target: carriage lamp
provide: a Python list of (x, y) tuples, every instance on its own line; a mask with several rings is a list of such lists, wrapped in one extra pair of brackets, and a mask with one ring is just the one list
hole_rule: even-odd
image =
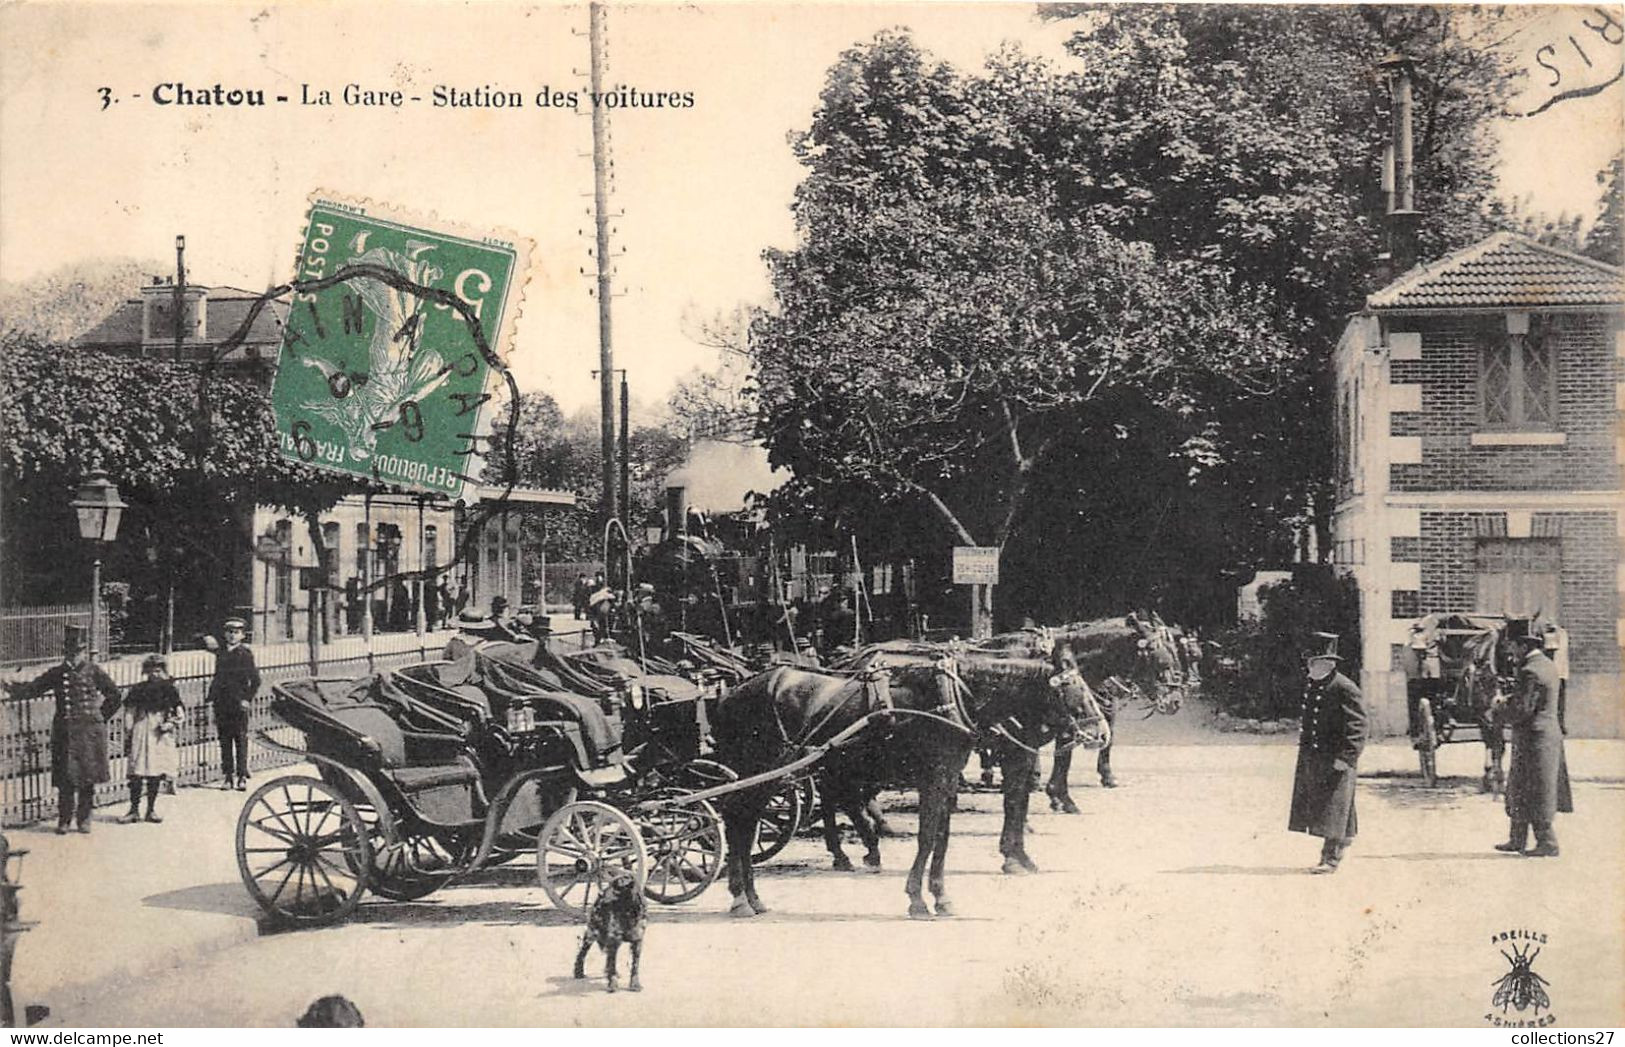
[(644, 527), (644, 537), (647, 544), (652, 545), (659, 545), (662, 539), (664, 531), (664, 517), (661, 511), (652, 509), (646, 517)]
[(76, 513), (82, 538), (93, 543), (92, 589), (90, 633), (90, 649), (93, 656), (99, 651), (101, 638), (98, 634), (101, 612), (101, 551), (103, 545), (115, 540), (123, 510), (128, 507), (120, 498), (118, 490), (102, 470), (91, 470), (77, 489), (75, 497), (70, 503)]

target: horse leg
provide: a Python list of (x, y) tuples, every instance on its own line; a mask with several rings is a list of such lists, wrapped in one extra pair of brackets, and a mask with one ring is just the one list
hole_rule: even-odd
[(1037, 867), (1027, 855), (1025, 849), (1025, 833), (1030, 797), (1024, 783), (1030, 768), (1037, 763), (1032, 754), (1011, 746), (1004, 755), (1005, 778), (1003, 784), (1003, 819), (999, 847), (1004, 860), (1002, 871), (1008, 875), (1037, 871)]
[(825, 846), (832, 858), (833, 868), (837, 871), (853, 871), (852, 864), (844, 852), (838, 827), (837, 812), (842, 805), (846, 794), (846, 784), (837, 781), (831, 776), (825, 775), (820, 778), (819, 792), (822, 799), (822, 829)]
[(948, 805), (948, 798), (943, 791), (935, 786), (935, 776), (929, 771), (922, 774), (918, 784), (919, 806), (919, 825), (916, 854), (905, 882), (905, 890), (910, 901), (908, 914), (911, 918), (930, 919), (932, 914), (922, 895), (922, 887), (928, 862), (932, 857), (939, 825)]
[(724, 817), (724, 828), (727, 846), (726, 862), (728, 874), (728, 887), (732, 897), (730, 915), (741, 918), (752, 917), (757, 911), (747, 897), (754, 891), (750, 879), (752, 871), (750, 860), (754, 829), (760, 812), (754, 805), (740, 801), (729, 805)]
[(1119, 784), (1113, 773), (1111, 763), (1111, 753), (1116, 739), (1115, 716), (1115, 710), (1105, 715), (1106, 724), (1110, 732), (1110, 736), (1105, 746), (1100, 749), (1097, 759), (1097, 769), (1102, 787), (1115, 788)]
[[(935, 899), (935, 914), (940, 917), (950, 917), (955, 915), (954, 908), (946, 893), (945, 882), (945, 860), (950, 837), (952, 810), (945, 800), (939, 806), (940, 811), (938, 825), (933, 844), (929, 883), (931, 892)], [(944, 796), (951, 795), (957, 776), (951, 767), (944, 767), (935, 784), (944, 792)], [(1025, 799), (1027, 793), (1023, 777), (1016, 776), (1017, 789)]]
[(1079, 814), (1079, 810), (1069, 793), (1069, 774), (1073, 754), (1072, 749), (1057, 745), (1053, 760), (1051, 774), (1045, 790), (1050, 802), (1051, 810), (1067, 814)]
[(881, 819), (878, 814), (878, 802), (873, 799), (865, 801), (864, 790), (854, 789), (851, 795), (852, 804), (849, 814), (866, 850), (863, 859), (864, 865), (873, 870), (880, 869), (882, 861), (879, 845)]

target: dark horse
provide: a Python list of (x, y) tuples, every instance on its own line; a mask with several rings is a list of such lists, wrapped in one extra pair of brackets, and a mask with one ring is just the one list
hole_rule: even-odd
[[(906, 882), (910, 917), (928, 918), (933, 914), (921, 895), (927, 867), (937, 916), (953, 915), (943, 880), (952, 806), (960, 776), (978, 736), (987, 732), (1025, 735), (1035, 741), (1077, 731), (1077, 717), (1088, 714), (1088, 693), (1076, 672), (1055, 673), (1048, 661), (1035, 659), (919, 658), (891, 668), (875, 664), (853, 676), (781, 665), (748, 680), (724, 695), (714, 718), (715, 758), (748, 780), (822, 750), (821, 768), (828, 780), (860, 784), (913, 781), (920, 797), (916, 856)], [(733, 915), (750, 916), (767, 911), (757, 895), (750, 857), (752, 837), (764, 806), (778, 783), (775, 778), (722, 797)]]
[[(1137, 694), (1153, 702), (1154, 711), (1172, 713), (1178, 710), (1182, 695), (1181, 659), (1168, 629), (1154, 620), (1131, 614), (1125, 618), (1102, 619), (1044, 628), (1031, 628), (994, 637), (978, 645), (978, 649), (1000, 651), (1035, 657), (1049, 657), (1058, 668), (1076, 668), (1097, 693), (1108, 724), (1115, 730), (1116, 714), (1125, 702)], [(1068, 790), (1072, 750), (1058, 748), (1045, 790), (1053, 810), (1075, 815), (1079, 811)], [(1110, 788), (1118, 785), (1111, 766), (1112, 743), (1109, 739), (1097, 755), (1097, 770), (1103, 786)], [(1006, 766), (1004, 775), (1023, 773)]]

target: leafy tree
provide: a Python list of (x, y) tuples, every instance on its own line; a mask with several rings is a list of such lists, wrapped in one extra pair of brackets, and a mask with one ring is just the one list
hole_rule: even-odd
[(253, 553), (246, 515), (258, 504), (277, 506), (307, 518), (314, 548), (322, 550), (316, 518), (354, 488), (350, 481), (286, 461), (280, 456), (274, 418), (264, 392), (251, 384), (217, 375), (209, 383), (207, 416), (199, 412), (199, 371), (193, 366), (72, 349), (14, 333), (0, 340), (0, 423), (7, 435), (0, 457), (7, 525), (5, 563), (11, 598), (71, 601), (79, 590), (58, 572), (39, 566), (86, 561), (91, 553), (80, 539), (68, 502), (73, 488), (92, 468), (107, 470), (129, 505), (108, 575), (136, 579), (149, 596), (166, 584), (203, 595), (203, 606), (178, 609), (200, 621), (219, 618), (236, 595), (224, 581), (236, 577)]
[[(1372, 62), (1391, 48), (1406, 48), (1419, 63), (1418, 160), (1423, 252), (1432, 254), (1479, 236), (1493, 182), (1485, 123), (1505, 99), (1509, 73), (1496, 58), (1477, 53), (1470, 19), (1428, 9), (1240, 9), (1194, 6), (1054, 10), (1079, 24), (1069, 47), (1081, 62), (1065, 70), (1009, 49), (972, 77), (927, 59), (904, 33), (887, 33), (844, 54), (832, 69), (810, 127), (791, 141), (808, 172), (795, 197), (800, 246), (768, 254), (777, 302), (752, 331), (764, 439), (796, 476), (779, 501), (820, 519), (865, 520), (873, 503), (929, 507), (957, 542), (1007, 543), (1034, 502), (1054, 499), (1091, 518), (1119, 515), (1114, 481), (1086, 490), (1084, 461), (1122, 438), (1157, 447), (1176, 468), (1155, 473), (1189, 510), (1223, 508), (1245, 521), (1233, 557), (1276, 546), (1286, 523), (1328, 513), (1323, 365), (1347, 311), (1358, 306), (1382, 243), (1374, 176), (1387, 125), (1387, 91)], [(1137, 483), (1154, 474), (1102, 476)]]
[(1625, 185), (1621, 182), (1625, 174), (1625, 153), (1616, 156), (1609, 166), (1597, 174), (1597, 181), (1603, 188), (1598, 217), (1586, 235), (1584, 252), (1591, 257), (1617, 265), (1625, 264)]
[[(596, 414), (590, 410), (567, 418), (551, 395), (533, 391), (520, 397), (513, 443), (519, 483), (573, 491), (582, 507), (600, 504), (602, 484), (600, 436)], [(687, 454), (687, 439), (667, 424), (635, 426), (629, 436), (631, 501), (626, 514), (635, 535), (646, 513), (663, 505), (665, 476), (682, 464)], [(547, 521), (544, 547), (550, 560), (589, 561), (601, 559), (603, 535), (590, 512), (551, 513)], [(499, 444), (508, 432), (506, 411), (498, 411), (494, 428)], [(527, 539), (542, 540), (540, 521), (526, 517)], [(496, 476), (496, 464), (487, 464), (487, 475)]]

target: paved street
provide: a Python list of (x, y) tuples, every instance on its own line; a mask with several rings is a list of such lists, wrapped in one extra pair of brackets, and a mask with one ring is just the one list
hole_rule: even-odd
[[(1056, 816), (1035, 803), (1031, 851), (1045, 872), (1021, 879), (999, 875), (997, 794), (965, 794), (948, 861), (957, 919), (909, 922), (901, 883), (913, 840), (887, 839), (883, 873), (833, 873), (817, 839), (801, 839), (761, 872), (761, 890), (773, 913), (748, 922), (730, 919), (722, 884), (695, 902), (653, 913), (641, 994), (605, 995), (595, 952), (587, 983), (569, 979), (577, 927), (551, 910), (523, 860), (412, 905), (369, 901), (348, 926), (227, 941), (139, 978), (118, 977), (89, 992), (52, 996), (24, 943), (18, 957), (22, 1002), (52, 1002), (52, 1025), (288, 1025), (314, 997), (338, 991), (358, 1002), (370, 1025), (868, 1024), (1481, 1025), (1497, 981), (1509, 968), (1492, 936), (1507, 929), (1547, 936), (1533, 969), (1545, 978), (1558, 1025), (1621, 1025), (1625, 1015), (1618, 987), (1625, 982), (1625, 899), (1604, 884), (1625, 855), (1625, 743), (1571, 742), (1578, 813), (1559, 820), (1564, 853), (1558, 861), (1504, 857), (1488, 849), (1506, 833), (1498, 803), (1476, 792), (1479, 748), (1460, 744), (1443, 752), (1441, 789), (1422, 791), (1402, 741), (1370, 748), (1360, 788), (1361, 834), (1345, 867), (1332, 878), (1308, 875), (1319, 841), (1283, 831), (1294, 749), (1289, 739), (1214, 734), (1190, 708), (1177, 720), (1126, 724), (1116, 763), (1126, 787), (1107, 792), (1079, 774), (1081, 817)], [(154, 892), (137, 905), (175, 924), (245, 911), (223, 841), (192, 888)], [(144, 939), (83, 929), (78, 949), (123, 949), (138, 967)], [(887, 796), (898, 829), (912, 830), (911, 796)], [(174, 809), (231, 798), (181, 795)], [(141, 829), (106, 826), (94, 842)]]

